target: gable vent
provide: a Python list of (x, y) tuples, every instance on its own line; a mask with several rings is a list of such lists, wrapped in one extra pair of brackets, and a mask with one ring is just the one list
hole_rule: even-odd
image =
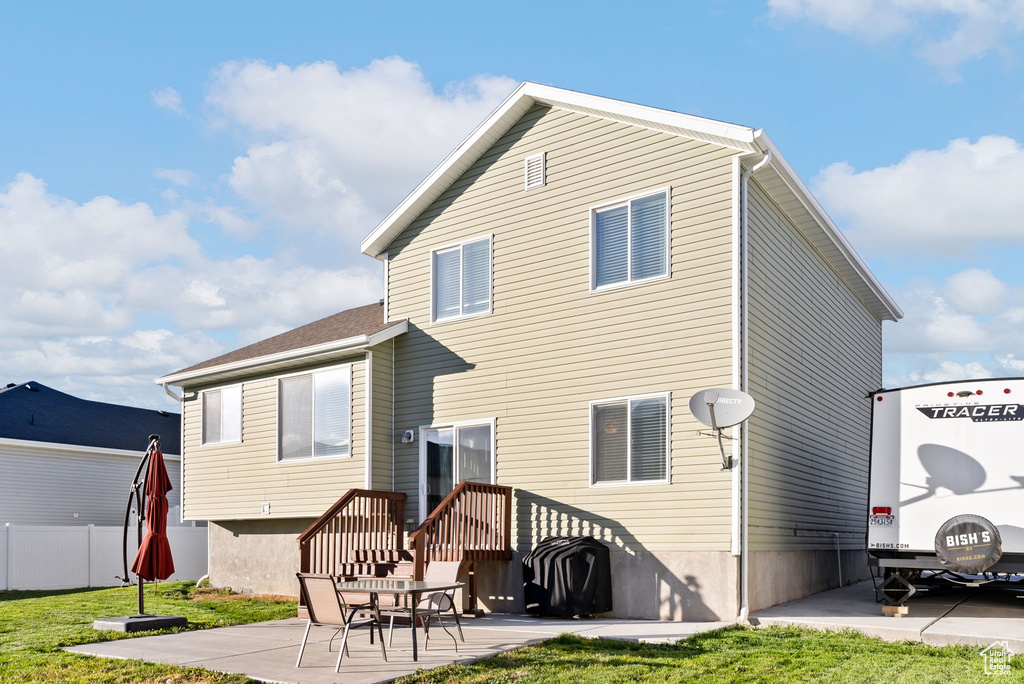
[(525, 189), (530, 189), (544, 186), (546, 183), (546, 156), (544, 152), (540, 154), (525, 158)]

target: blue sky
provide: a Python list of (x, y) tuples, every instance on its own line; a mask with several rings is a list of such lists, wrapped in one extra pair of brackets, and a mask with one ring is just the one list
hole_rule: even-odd
[(767, 0), (762, 2), (618, 3), (521, 2), (513, 6), (472, 3), (173, 3), (8, 3), (0, 7), (0, 182), (0, 365), (6, 382), (39, 381), (83, 397), (166, 409), (169, 402), (151, 378), (381, 295), (378, 263), (359, 254), (358, 241), (522, 79), (764, 128), (907, 313), (905, 321), (886, 327), (885, 385), (1024, 373), (1024, 279), (1018, 266), (1024, 253), (1024, 127), (1023, 0)]

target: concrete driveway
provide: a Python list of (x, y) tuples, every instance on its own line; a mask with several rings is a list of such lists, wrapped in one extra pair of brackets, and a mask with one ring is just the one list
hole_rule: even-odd
[(303, 656), (303, 666), (297, 669), (295, 663), (306, 622), (295, 618), (277, 621), (88, 644), (64, 649), (72, 652), (107, 657), (137, 659), (243, 674), (259, 681), (320, 684), (343, 681), (347, 684), (364, 684), (385, 682), (413, 673), (418, 668), (430, 669), (454, 663), (468, 663), (522, 646), (546, 640), (563, 633), (574, 633), (584, 636), (651, 642), (675, 641), (700, 632), (725, 627), (728, 623), (702, 622), (668, 622), (602, 619), (580, 620), (558, 620), (509, 615), (489, 615), (463, 621), (466, 643), (459, 643), (457, 654), (452, 640), (434, 626), (429, 650), (424, 650), (420, 629), (419, 662), (412, 661), (410, 630), (407, 626), (395, 629), (394, 646), (387, 649), (388, 663), (383, 663), (378, 645), (370, 646), (367, 629), (355, 630), (349, 639), (351, 655), (343, 660), (340, 675), (334, 672), (340, 638), (335, 641), (333, 653), (328, 651), (328, 642), (334, 630), (327, 627), (314, 628)]
[(957, 587), (949, 590), (934, 590), (915, 596), (908, 601), (909, 613), (906, 617), (889, 617), (881, 615), (881, 604), (875, 602), (872, 582), (866, 582), (821, 593), (754, 613), (750, 620), (759, 625), (791, 625), (833, 631), (851, 629), (889, 641), (919, 641), (936, 646), (955, 645), (988, 646), (997, 641), (1005, 641), (1015, 653), (1024, 653), (1024, 598), (1018, 597), (1018, 592), (995, 589)]

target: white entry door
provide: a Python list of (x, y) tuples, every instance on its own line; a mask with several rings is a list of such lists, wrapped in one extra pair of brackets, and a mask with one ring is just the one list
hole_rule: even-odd
[(459, 482), (466, 480), (475, 482), (494, 483), (494, 420), (420, 428), (420, 479), (419, 516), (421, 521), (440, 504)]

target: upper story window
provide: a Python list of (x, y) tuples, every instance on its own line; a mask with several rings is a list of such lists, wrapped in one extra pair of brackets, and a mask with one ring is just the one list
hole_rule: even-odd
[(279, 461), (338, 456), (349, 456), (351, 452), (351, 366), (347, 366), (280, 378), (278, 382), (279, 412), (278, 424)]
[(213, 390), (202, 391), (202, 444), (235, 443), (241, 442), (242, 393), (242, 385), (237, 385)]
[(669, 272), (669, 189), (624, 200), (591, 210), (592, 240), (592, 290), (619, 286), (667, 277)]
[(591, 407), (592, 438), (591, 451), (591, 484), (664, 483), (668, 481), (668, 400), (668, 394), (592, 402)]
[(491, 309), (491, 238), (487, 236), (432, 252), (432, 321), (442, 321), (489, 313)]

